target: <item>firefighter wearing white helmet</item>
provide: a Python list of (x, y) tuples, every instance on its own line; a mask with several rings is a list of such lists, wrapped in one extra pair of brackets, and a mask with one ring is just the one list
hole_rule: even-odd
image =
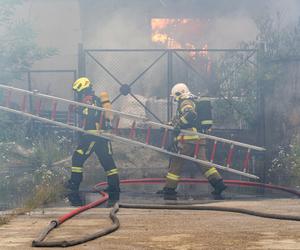
[[(210, 129), (212, 122), (212, 118), (209, 116), (202, 116), (208, 111), (204, 110), (207, 105), (207, 100), (204, 100), (192, 94), (185, 83), (178, 83), (171, 89), (171, 95), (178, 104), (176, 115), (172, 120), (172, 124), (174, 127), (175, 134), (173, 134), (175, 141), (172, 142), (172, 150), (176, 152), (180, 149), (180, 153), (190, 156), (194, 156), (195, 143), (199, 141), (200, 145), (199, 154), (202, 160), (206, 160), (206, 147), (205, 139), (201, 138), (197, 135), (188, 135), (180, 132), (180, 129), (184, 129), (203, 133)], [(184, 159), (176, 157), (171, 157), (168, 172), (166, 176), (166, 183), (164, 188), (157, 193), (163, 194), (165, 199), (176, 199), (177, 192), (176, 191), (177, 186), (180, 179), (180, 175), (183, 165), (187, 162)], [(221, 199), (223, 198), (221, 194), (226, 188), (222, 178), (216, 168), (212, 165), (210, 168), (203, 166), (200, 168), (202, 172), (214, 189), (211, 193), (215, 199)]]
[(171, 96), (176, 100), (174, 101), (179, 101), (180, 99), (187, 98), (191, 96), (191, 94), (186, 84), (184, 83), (176, 83), (178, 84), (174, 85), (171, 91)]
[[(79, 187), (83, 177), (83, 166), (85, 162), (94, 151), (106, 173), (108, 185), (107, 189), (110, 199), (111, 204), (119, 199), (119, 179), (118, 170), (112, 156), (111, 141), (93, 135), (82, 133), (79, 137), (79, 144), (72, 156), (71, 177), (66, 186), (69, 191), (68, 198), (71, 204), (75, 206), (83, 204), (79, 194)], [(78, 101), (95, 106), (107, 108), (107, 104), (109, 103), (109, 98), (107, 92), (101, 92), (99, 97), (95, 95), (92, 84), (89, 79), (85, 77), (81, 77), (74, 82), (72, 87), (76, 94)], [(106, 129), (106, 122), (103, 122), (102, 127), (100, 128), (100, 124), (101, 111), (88, 108), (80, 108), (79, 114), (83, 124), (83, 129), (92, 133), (98, 133), (99, 129)], [(103, 117), (107, 118), (105, 113)]]

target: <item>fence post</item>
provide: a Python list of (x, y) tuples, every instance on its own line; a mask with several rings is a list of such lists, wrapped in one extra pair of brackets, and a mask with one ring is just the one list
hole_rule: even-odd
[[(264, 77), (265, 64), (264, 61), (265, 45), (264, 41), (259, 44), (259, 48), (257, 52), (257, 115), (256, 119), (257, 124), (256, 129), (257, 127), (257, 137), (256, 141), (259, 146), (265, 147), (266, 141), (265, 118), (265, 95), (264, 91), (265, 91), (263, 76)], [(263, 183), (266, 183), (266, 178), (267, 166), (266, 168), (267, 160), (266, 153), (262, 153), (262, 156), (258, 159), (262, 168), (262, 173), (260, 173), (260, 176)]]
[[(28, 86), (28, 90), (31, 91), (32, 91), (32, 86), (31, 75), (31, 71), (28, 71), (27, 74)], [(32, 113), (33, 111), (33, 102), (32, 97), (33, 96), (29, 95), (29, 112)]]
[(82, 43), (79, 43), (78, 48), (78, 77), (81, 77), (86, 76), (86, 60), (84, 48)]
[(172, 50), (168, 50), (167, 68), (167, 80), (168, 78), (167, 85), (167, 118), (168, 122), (172, 119), (172, 115), (173, 109), (172, 101), (170, 97), (171, 88), (173, 84), (173, 54)]

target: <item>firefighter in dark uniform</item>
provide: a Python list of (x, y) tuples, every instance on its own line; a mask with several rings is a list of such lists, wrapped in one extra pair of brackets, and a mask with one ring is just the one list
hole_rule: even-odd
[[(88, 134), (82, 133), (79, 137), (79, 144), (72, 157), (71, 177), (67, 183), (67, 187), (70, 191), (68, 195), (68, 199), (73, 206), (82, 205), (82, 201), (78, 193), (80, 184), (83, 178), (83, 164), (93, 152), (95, 152), (102, 166), (106, 172), (108, 186), (106, 190), (108, 192), (111, 202), (117, 201), (119, 198), (120, 187), (119, 189), (119, 179), (118, 170), (112, 156), (112, 151), (111, 144), (109, 140)], [(73, 90), (77, 93), (77, 97), (80, 102), (94, 106), (103, 107), (109, 102), (108, 95), (103, 95), (105, 98), (100, 98), (93, 92), (92, 84), (87, 77), (82, 77), (75, 81), (73, 85)], [(101, 111), (82, 107), (78, 109), (83, 122), (83, 129), (93, 133), (99, 133), (100, 129), (100, 123)], [(101, 129), (106, 129), (107, 127), (106, 122), (103, 122)]]
[[(205, 116), (204, 107), (211, 104), (204, 100), (200, 101), (197, 96), (191, 94), (185, 83), (178, 83), (172, 87), (171, 95), (178, 104), (177, 113), (175, 117), (173, 118), (172, 123), (175, 129), (173, 134), (175, 142), (173, 145), (173, 151), (180, 151), (180, 153), (190, 156), (194, 155), (195, 142), (200, 142), (199, 149), (199, 158), (206, 161), (206, 145), (205, 138), (201, 138), (197, 135), (191, 135), (180, 133), (180, 129), (184, 129), (202, 133), (204, 133), (212, 127), (212, 118)], [(186, 162), (186, 160), (178, 157), (171, 157), (170, 160), (169, 170), (166, 176), (166, 183), (164, 188), (159, 193), (164, 195), (165, 199), (176, 199), (177, 194), (176, 190), (180, 177), (182, 167)], [(213, 188), (212, 194), (215, 199), (221, 199), (223, 198), (221, 194), (226, 188), (222, 178), (216, 168), (212, 164), (212, 167), (201, 166), (200, 168), (204, 176), (206, 177)]]

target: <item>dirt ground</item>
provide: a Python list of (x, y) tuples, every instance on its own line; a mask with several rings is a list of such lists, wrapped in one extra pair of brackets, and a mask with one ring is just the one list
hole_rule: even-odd
[[(67, 249), (107, 249), (112, 250), (167, 249), (183, 250), (194, 249), (300, 249), (300, 222), (269, 219), (233, 213), (206, 211), (142, 210), (121, 208), (117, 215), (122, 226), (115, 232), (104, 237)], [(34, 211), (30, 214), (17, 217), (7, 224), (0, 227), (0, 249), (32, 249), (31, 242), (50, 221), (74, 209), (70, 207), (60, 207)], [(64, 223), (58, 228), (51, 232), (47, 240), (73, 239), (96, 231), (111, 224), (108, 216), (110, 209), (106, 208), (94, 208)], [(269, 199), (267, 200), (243, 201), (226, 201), (208, 204), (213, 205), (245, 208), (265, 212), (269, 212), (281, 214), (300, 215), (300, 199)]]

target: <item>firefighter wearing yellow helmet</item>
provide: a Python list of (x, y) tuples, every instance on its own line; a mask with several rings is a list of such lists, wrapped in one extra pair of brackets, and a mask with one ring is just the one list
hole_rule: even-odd
[[(178, 83), (171, 89), (171, 95), (178, 104), (176, 115), (172, 120), (172, 124), (175, 129), (174, 140), (172, 150), (176, 151), (180, 150), (180, 153), (190, 156), (194, 155), (195, 142), (196, 144), (197, 140), (200, 144), (199, 154), (202, 160), (206, 160), (206, 150), (205, 139), (201, 138), (197, 135), (188, 135), (180, 132), (180, 129), (184, 129), (204, 133), (210, 129), (212, 125), (211, 110), (209, 110), (210, 102), (206, 99), (200, 98), (192, 94), (185, 83)], [(177, 186), (180, 179), (180, 175), (183, 165), (187, 162), (184, 159), (176, 157), (170, 157), (170, 164), (166, 178), (166, 183), (164, 188), (157, 193), (163, 194), (165, 199), (176, 199), (177, 192), (176, 191)], [(215, 199), (222, 199), (221, 194), (226, 188), (222, 178), (216, 168), (212, 166), (209, 168), (202, 165), (200, 168), (205, 177), (206, 177), (213, 188), (212, 194)]]
[[(68, 199), (73, 206), (82, 205), (82, 201), (79, 194), (79, 187), (83, 177), (83, 166), (85, 162), (94, 151), (106, 173), (108, 185), (107, 190), (112, 203), (118, 200), (120, 191), (118, 170), (112, 156), (112, 150), (110, 141), (93, 135), (82, 133), (79, 138), (79, 144), (74, 152), (72, 156), (71, 176), (66, 186), (69, 190)], [(95, 106), (107, 108), (107, 104), (110, 103), (107, 92), (102, 92), (99, 97), (95, 95), (92, 84), (89, 79), (85, 77), (81, 77), (73, 83), (73, 90), (76, 92), (78, 101)], [(87, 108), (81, 108), (79, 111), (83, 125), (83, 129), (93, 133), (98, 133), (100, 128), (100, 123), (101, 111)], [(106, 129), (107, 127), (106, 122), (104, 122), (101, 129)]]

